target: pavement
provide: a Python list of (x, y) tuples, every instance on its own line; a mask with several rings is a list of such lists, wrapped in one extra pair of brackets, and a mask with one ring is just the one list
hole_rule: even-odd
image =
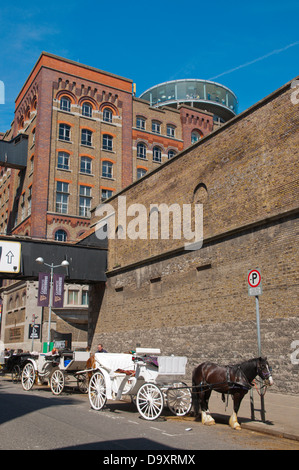
[[(271, 392), (268, 388), (264, 396), (264, 404), (265, 416), (263, 421), (261, 414), (261, 398), (254, 388), (253, 399), (254, 416), (252, 416), (251, 396), (250, 392), (245, 396), (241, 404), (238, 414), (238, 420), (242, 428), (275, 436), (299, 441), (299, 395), (289, 395)], [(216, 423), (228, 423), (229, 418), (232, 413), (233, 407), (232, 397), (229, 397), (229, 401), (224, 403), (219, 393), (212, 392), (209, 402), (209, 410)]]

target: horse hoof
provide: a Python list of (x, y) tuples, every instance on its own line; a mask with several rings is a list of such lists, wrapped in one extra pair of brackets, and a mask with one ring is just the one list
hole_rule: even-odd
[(215, 423), (214, 419), (208, 414), (204, 412), (202, 414), (202, 424), (210, 426), (210, 425), (214, 425)]
[(232, 413), (234, 414), (230, 417), (229, 422), (230, 427), (235, 430), (241, 430), (241, 427), (237, 420), (237, 417), (235, 413)]

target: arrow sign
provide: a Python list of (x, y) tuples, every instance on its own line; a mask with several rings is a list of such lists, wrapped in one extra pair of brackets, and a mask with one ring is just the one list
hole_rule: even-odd
[(6, 254), (7, 260), (7, 264), (12, 264), (12, 261), (14, 257), (14, 253), (13, 255), (12, 251), (10, 251)]
[(0, 240), (0, 272), (5, 273), (12, 273), (17, 274), (20, 272), (21, 248), (21, 242), (13, 242)]

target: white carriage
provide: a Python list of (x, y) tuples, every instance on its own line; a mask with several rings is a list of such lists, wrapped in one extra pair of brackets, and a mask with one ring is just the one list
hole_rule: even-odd
[(132, 401), (136, 402), (137, 409), (142, 417), (147, 420), (155, 420), (160, 416), (165, 405), (169, 408), (172, 413), (178, 416), (182, 416), (188, 413), (192, 404), (191, 393), (189, 388), (180, 379), (185, 373), (187, 358), (174, 356), (159, 356), (160, 349), (137, 349), (135, 354), (121, 354), (95, 353), (94, 369), (88, 371), (91, 375), (88, 392), (91, 407), (96, 410), (101, 410), (108, 399), (120, 400), (125, 396), (131, 396)]
[(62, 352), (60, 358), (59, 363), (52, 371), (50, 379), (50, 385), (53, 395), (60, 395), (66, 386), (77, 386), (80, 392), (87, 393), (88, 389), (88, 377), (86, 373), (80, 371), (86, 367), (87, 362), (90, 357), (90, 352), (84, 351), (76, 351), (72, 352)]
[(21, 381), (23, 389), (27, 391), (31, 390), (33, 388), (34, 384), (38, 382), (42, 384), (48, 383), (52, 372), (57, 363), (59, 359), (58, 355), (47, 354), (37, 353), (32, 353), (27, 359), (22, 371), (21, 376)]
[(86, 363), (90, 356), (90, 352), (82, 351), (68, 351), (55, 354), (38, 354), (29, 358), (23, 369), (21, 380), (23, 389), (27, 391), (31, 390), (34, 384), (38, 382), (42, 384), (46, 383), (50, 385), (53, 394), (57, 395), (61, 394), (65, 386), (77, 386), (81, 392), (86, 393), (88, 388), (88, 376), (80, 371), (86, 368)]

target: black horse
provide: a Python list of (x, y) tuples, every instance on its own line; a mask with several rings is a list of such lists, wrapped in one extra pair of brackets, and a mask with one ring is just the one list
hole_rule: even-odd
[(241, 429), (237, 419), (237, 415), (242, 399), (252, 387), (252, 382), (258, 374), (267, 385), (273, 385), (270, 367), (266, 358), (258, 357), (236, 365), (222, 366), (209, 362), (204, 362), (194, 369), (192, 376), (192, 392), (195, 417), (199, 417), (199, 405), (201, 409), (201, 417), (202, 423), (209, 425), (216, 423), (209, 413), (208, 406), (208, 401), (213, 390), (223, 394), (231, 394), (233, 397), (233, 413), (229, 421), (230, 426), (234, 429)]

